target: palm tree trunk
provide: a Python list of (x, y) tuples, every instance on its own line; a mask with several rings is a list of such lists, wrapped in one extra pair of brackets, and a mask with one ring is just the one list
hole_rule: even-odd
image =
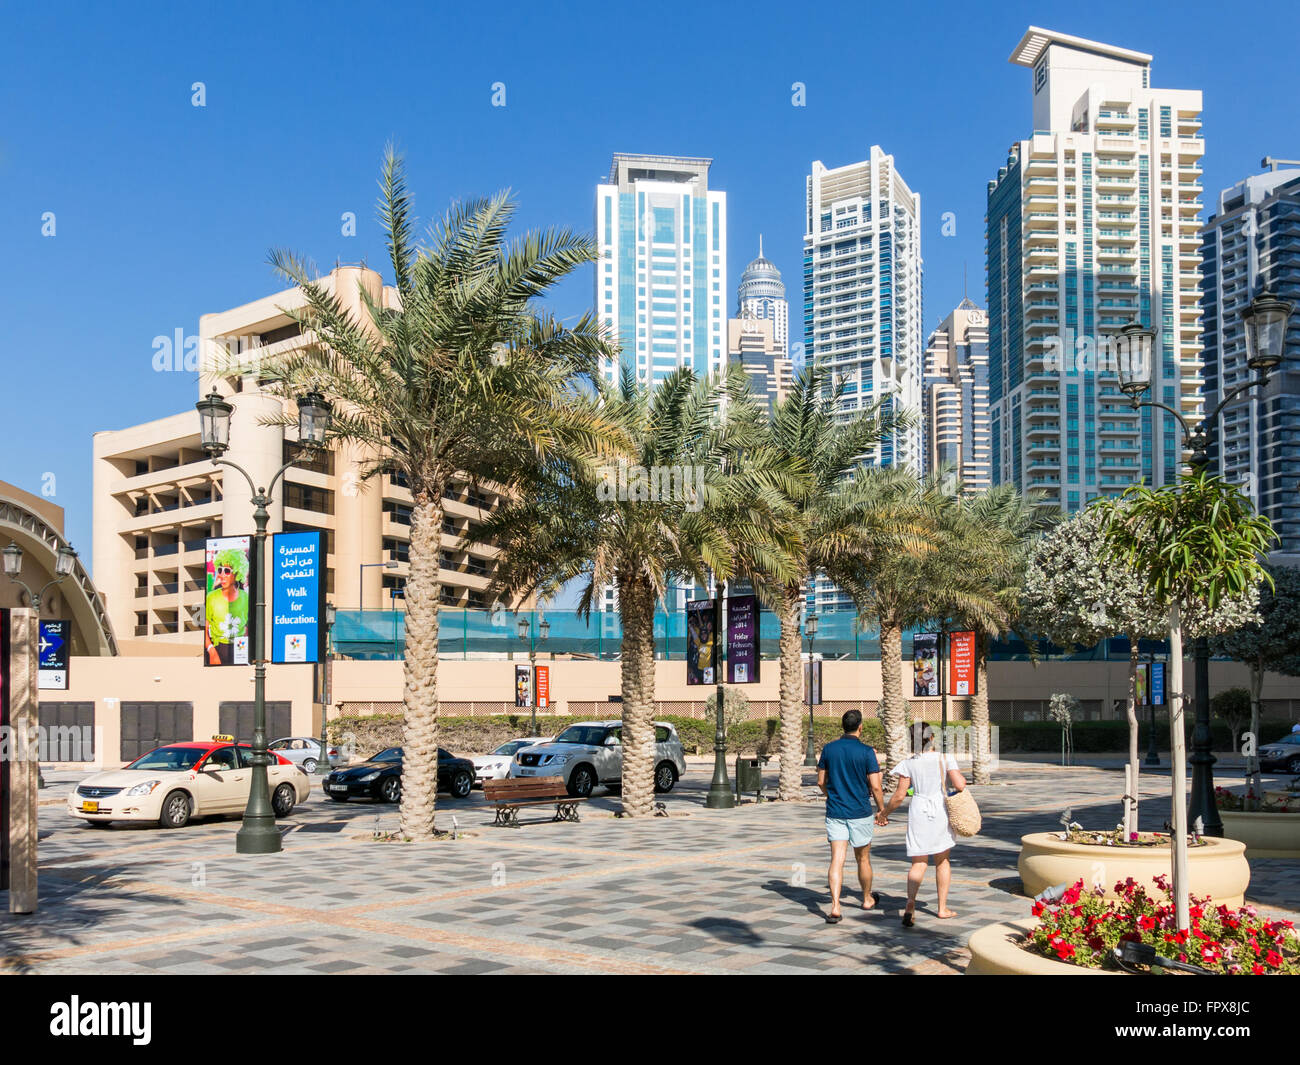
[(976, 629), (976, 678), (975, 691), (970, 701), (971, 727), (973, 735), (972, 752), (972, 768), (973, 782), (978, 785), (988, 785), (991, 781), (991, 726), (989, 708), (987, 659), (988, 649), (988, 635), (981, 629)]
[(886, 750), (883, 768), (887, 778), (895, 777), (894, 768), (908, 757), (907, 734), (901, 660), (901, 627), (883, 614), (879, 617), (882, 693), (879, 713), (884, 729)]
[[(1130, 653), (1128, 680), (1127, 718), (1129, 726), (1129, 757), (1130, 773), (1129, 782), (1131, 790), (1126, 806), (1125, 830), (1126, 835), (1138, 831), (1138, 781), (1140, 768), (1139, 751), (1139, 727), (1136, 698), (1136, 680), (1139, 661), (1138, 640), (1135, 635), (1129, 635)], [(1148, 699), (1150, 699), (1150, 690), (1148, 686)]]
[(1172, 884), (1178, 930), (1189, 930), (1189, 902), (1185, 736), (1183, 720), (1184, 702), (1184, 668), (1181, 617), (1179, 606), (1176, 601), (1170, 606), (1170, 668), (1171, 676), (1170, 709), (1173, 837), (1172, 842)]
[(780, 661), (779, 706), (780, 728), (778, 743), (780, 770), (778, 796), (781, 801), (799, 801), (802, 796), (802, 763), (804, 754), (802, 693), (803, 687), (800, 623), (802, 599), (799, 583), (790, 583), (783, 588), (780, 606)]
[(621, 662), (622, 718), (622, 807), (626, 816), (652, 816), (654, 807), (655, 732), (654, 723), (655, 695), (654, 670), (654, 590), (648, 579), (641, 573), (626, 575), (620, 572), (618, 580), (619, 609), (622, 627)]
[(439, 574), (443, 517), (443, 484), (435, 478), (433, 483), (413, 484), (409, 560), (410, 571), (405, 590), (406, 616), (406, 645), (404, 667), (404, 713), (402, 729), (403, 758), (400, 827), (402, 837), (418, 841), (432, 838), (435, 828), (439, 707), (437, 686), (440, 586)]

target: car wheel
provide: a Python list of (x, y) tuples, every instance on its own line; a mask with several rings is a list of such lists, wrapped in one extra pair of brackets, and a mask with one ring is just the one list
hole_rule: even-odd
[(167, 795), (162, 804), (159, 822), (163, 828), (182, 828), (189, 822), (191, 814), (190, 798), (184, 791), (176, 790)]
[(382, 781), (380, 789), (380, 796), (382, 800), (387, 803), (394, 804), (399, 802), (401, 797), (401, 782), (400, 777), (389, 777)]
[(465, 799), (471, 794), (474, 780), (473, 775), (466, 771), (462, 770), (455, 773), (451, 781), (449, 790), (452, 796), (457, 799)]
[(1287, 771), (1296, 774), (1300, 774), (1300, 756), (1295, 756), (1287, 764)]
[(567, 789), (570, 796), (584, 798), (589, 797), (596, 783), (595, 774), (591, 767), (584, 764), (575, 768), (570, 776)]
[(294, 786), (285, 782), (277, 787), (272, 796), (272, 807), (275, 817), (280, 818), (289, 816), (295, 805), (296, 796)]
[(312, 758), (306, 758), (302, 764), (302, 767), (305, 773), (310, 774), (314, 773), (318, 764), (317, 760)]
[(654, 789), (656, 793), (665, 793), (671, 791), (678, 779), (677, 769), (669, 762), (664, 761), (656, 767), (654, 781)]

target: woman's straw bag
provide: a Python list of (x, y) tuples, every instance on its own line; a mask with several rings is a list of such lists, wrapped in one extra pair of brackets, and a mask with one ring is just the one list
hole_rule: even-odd
[(982, 818), (977, 805), (968, 788), (960, 791), (953, 795), (946, 796), (944, 800), (951, 830), (959, 836), (968, 837), (978, 834), (982, 825)]

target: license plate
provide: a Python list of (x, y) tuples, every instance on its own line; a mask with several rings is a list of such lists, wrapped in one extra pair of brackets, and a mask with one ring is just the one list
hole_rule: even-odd
[(98, 802), (88, 801), (83, 801), (81, 805), (82, 812), (91, 813), (97, 813), (99, 809), (99, 805)]
[(342, 791), (347, 791), (349, 786), (342, 784), (327, 785), (328, 790), (337, 792)]
[(521, 776), (531, 776), (536, 775), (537, 770), (523, 768), (519, 771)]

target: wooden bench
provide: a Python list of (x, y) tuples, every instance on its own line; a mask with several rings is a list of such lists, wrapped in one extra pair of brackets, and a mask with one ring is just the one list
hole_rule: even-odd
[(499, 780), (488, 780), (483, 783), (485, 800), (496, 804), (494, 825), (519, 828), (518, 814), (521, 808), (537, 806), (555, 806), (553, 821), (579, 822), (578, 804), (587, 800), (570, 796), (562, 777), (544, 777), (540, 778), (510, 778)]

